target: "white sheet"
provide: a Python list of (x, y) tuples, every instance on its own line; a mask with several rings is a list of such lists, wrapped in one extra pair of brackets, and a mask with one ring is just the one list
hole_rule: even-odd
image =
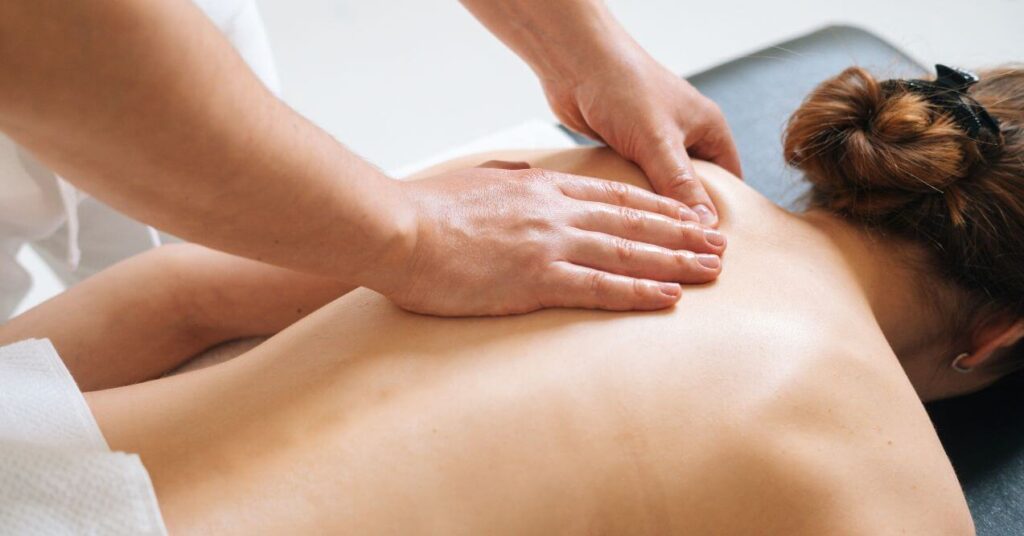
[(80, 391), (49, 340), (26, 340), (0, 348), (0, 534), (53, 534), (166, 535), (165, 529), (150, 479), (138, 456), (110, 450)]

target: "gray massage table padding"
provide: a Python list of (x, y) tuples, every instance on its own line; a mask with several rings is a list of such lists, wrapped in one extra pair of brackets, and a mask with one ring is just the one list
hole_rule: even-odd
[[(788, 117), (816, 84), (854, 64), (865, 67), (880, 77), (920, 77), (929, 71), (876, 36), (859, 29), (843, 26), (832, 26), (749, 55), (692, 76), (687, 79), (721, 107), (733, 131), (742, 161), (745, 181), (782, 206), (795, 210), (807, 188), (799, 174), (786, 166), (782, 154), (782, 134)], [(1024, 377), (1018, 376), (978, 394), (930, 405), (929, 411), (963, 486), (980, 536), (1024, 535)], [(575, 139), (582, 144), (592, 144), (586, 138), (576, 135)]]
[(882, 40), (864, 31), (849, 27), (833, 26), (769, 48), (719, 66), (690, 77), (689, 81), (721, 107), (732, 129), (741, 157), (745, 178), (750, 185), (781, 205), (794, 209), (807, 187), (798, 172), (786, 166), (783, 158), (781, 141), (786, 122), (805, 97), (818, 83), (852, 65), (857, 64), (884, 78), (925, 75), (925, 69)]

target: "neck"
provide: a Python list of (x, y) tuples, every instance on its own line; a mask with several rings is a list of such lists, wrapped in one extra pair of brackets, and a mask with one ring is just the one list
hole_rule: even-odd
[(838, 216), (821, 211), (812, 211), (802, 215), (803, 219), (824, 233), (844, 258), (892, 349), (904, 364), (911, 357), (933, 346), (944, 327), (932, 303), (924, 299), (919, 291), (922, 274), (913, 267), (918, 248), (903, 241), (883, 236), (847, 222)]

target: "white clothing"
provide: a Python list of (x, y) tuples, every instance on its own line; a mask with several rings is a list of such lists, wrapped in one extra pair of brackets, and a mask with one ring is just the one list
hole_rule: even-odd
[[(28, 340), (0, 348), (0, 533), (65, 534), (119, 534), (166, 535), (150, 478), (137, 455), (110, 451), (77, 386), (49, 341)], [(29, 242), (67, 284), (153, 245), (149, 228), (84, 195), (4, 135), (0, 133), (0, 322), (7, 318), (31, 286), (31, 276), (17, 263), (16, 253)], [(196, 0), (197, 4), (222, 31), (263, 82), (276, 94), (278, 82), (255, 0)]]
[[(151, 230), (82, 193), (36, 160), (31, 154), (0, 132), (0, 321), (8, 317), (30, 287), (32, 278), (14, 258), (23, 245), (30, 242), (66, 284), (71, 284), (112, 264), (154, 245)], [(261, 80), (276, 94), (279, 90), (279, 84), (260, 15), (254, 0), (194, 0), (225, 35)]]

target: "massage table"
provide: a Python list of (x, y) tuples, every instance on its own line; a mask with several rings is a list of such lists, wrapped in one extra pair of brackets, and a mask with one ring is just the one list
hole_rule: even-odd
[[(760, 51), (689, 77), (689, 81), (721, 107), (733, 131), (742, 161), (745, 181), (782, 206), (797, 210), (807, 187), (796, 171), (786, 166), (782, 154), (781, 138), (787, 118), (814, 86), (853, 64), (864, 66), (881, 78), (924, 76), (931, 71), (881, 39), (863, 30), (844, 26), (832, 26)], [(1018, 374), (981, 393), (931, 404), (928, 410), (964, 489), (979, 536), (1024, 535), (1024, 374)], [(571, 133), (580, 144), (590, 144), (586, 138)]]

